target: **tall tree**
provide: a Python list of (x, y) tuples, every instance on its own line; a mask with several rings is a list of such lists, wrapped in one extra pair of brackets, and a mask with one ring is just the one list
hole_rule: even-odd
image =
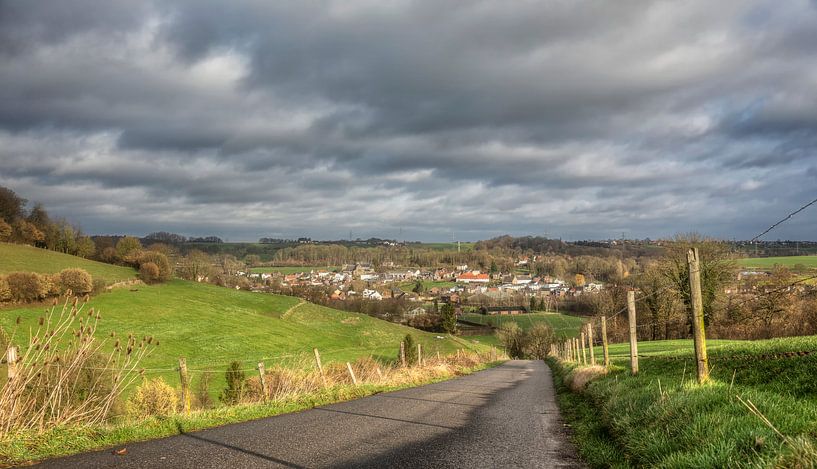
[(15, 220), (24, 216), (24, 208), (27, 203), (27, 200), (18, 196), (14, 191), (8, 188), (0, 186), (0, 218), (4, 219), (9, 223), (13, 223)]
[(441, 311), (441, 323), (442, 327), (447, 333), (454, 334), (456, 333), (457, 325), (457, 319), (453, 304), (447, 303), (442, 306)]

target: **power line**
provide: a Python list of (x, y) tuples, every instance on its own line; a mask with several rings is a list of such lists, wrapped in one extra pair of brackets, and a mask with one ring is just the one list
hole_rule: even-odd
[(778, 226), (792, 218), (793, 216), (809, 207), (817, 202), (817, 197), (815, 199), (789, 214), (784, 218), (777, 222), (772, 225), (764, 231), (750, 240), (750, 242), (754, 242), (764, 235), (771, 231)]

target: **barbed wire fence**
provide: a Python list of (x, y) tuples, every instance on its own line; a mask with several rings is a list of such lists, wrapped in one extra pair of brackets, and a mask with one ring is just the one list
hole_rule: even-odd
[[(694, 254), (696, 261), (693, 265), (693, 249), (689, 249), (689, 264), (692, 316), (678, 321), (659, 320), (640, 324), (636, 323), (636, 304), (675, 288), (667, 286), (635, 299), (635, 291), (628, 291), (628, 304), (609, 316), (601, 316), (585, 323), (582, 327), (579, 336), (554, 344), (551, 348), (551, 354), (561, 360), (583, 365), (588, 365), (586, 349), (593, 350), (595, 339), (593, 325), (600, 325), (605, 367), (610, 367), (606, 321), (614, 319), (626, 311), (630, 314), (628, 319), (630, 355), (611, 355), (618, 358), (629, 356), (632, 374), (638, 374), (638, 358), (665, 360), (696, 360), (698, 367), (698, 381), (702, 382), (708, 379), (708, 365), (709, 359), (706, 348), (702, 311), (695, 311), (703, 308), (696, 304), (696, 296), (700, 298), (700, 279), (694, 279), (700, 275), (700, 269), (697, 265), (697, 249)], [(695, 355), (641, 354), (637, 353), (637, 330), (659, 326), (664, 327), (691, 326), (695, 329), (694, 339)], [(817, 350), (787, 350), (779, 352), (750, 354), (720, 355), (712, 357), (715, 361), (726, 360), (768, 360), (817, 356)], [(730, 305), (732, 307), (740, 307), (766, 296), (788, 291), (792, 288), (812, 280), (817, 279), (817, 275), (809, 275)], [(808, 202), (771, 225), (749, 240), (753, 243), (803, 211), (817, 203), (817, 198)], [(591, 352), (591, 366), (596, 364)]]

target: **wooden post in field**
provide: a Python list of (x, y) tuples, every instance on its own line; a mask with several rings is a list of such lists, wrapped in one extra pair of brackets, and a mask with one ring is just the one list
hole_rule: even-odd
[(581, 359), (579, 343), (579, 339), (577, 338), (573, 338), (574, 349), (575, 355), (575, 361), (578, 365), (579, 364), (581, 363)]
[(377, 366), (376, 369), (376, 371), (381, 382), (383, 379), (383, 375), (381, 370), (379, 366)]
[(325, 388), (327, 385), (327, 380), (322, 367), (321, 357), (317, 348), (313, 348), (314, 356), (315, 356), (316, 364), (324, 386)]
[(353, 384), (356, 386), (357, 384), (357, 380), (353, 370), (350, 363), (346, 361), (347, 369), (352, 379)]
[(687, 256), (693, 321), (694, 344), (697, 367), (697, 379), (698, 383), (702, 383), (708, 380), (709, 374), (704, 321), (703, 307), (700, 274), (700, 261), (697, 247), (688, 250)]
[(580, 335), (580, 341), (581, 353), (582, 363), (583, 365), (587, 365), (587, 355), (585, 345), (585, 338), (586, 336), (585, 332), (581, 332)]
[(402, 340), (400, 343), (400, 349), (399, 353), (401, 365), (402, 367), (406, 367), (405, 343)]
[(601, 324), (602, 342), (603, 348), (604, 364), (605, 368), (609, 368), (610, 362), (609, 358), (608, 343), (607, 335), (606, 318), (605, 316), (601, 316)]
[(436, 352), (437, 362), (440, 363), (441, 361), (441, 356), (439, 350)]
[(628, 290), (627, 295), (628, 316), (629, 328), (630, 356), (631, 371), (633, 375), (638, 374), (638, 353), (637, 349), (636, 322), (635, 293), (633, 290)]
[(258, 362), (257, 368), (259, 372), (259, 376), (261, 388), (262, 392), (263, 400), (267, 401), (267, 394), (268, 396), (267, 390), (265, 374), (265, 366), (263, 362)]
[(588, 345), (590, 353), (591, 364), (595, 366), (596, 364), (594, 352), (594, 338), (593, 331), (592, 322), (587, 324), (588, 336)]
[(17, 346), (9, 345), (6, 351), (7, 371), (7, 375), (8, 381), (12, 381), (17, 375), (17, 371), (18, 351)]
[(422, 366), (423, 364), (422, 352), (422, 348), (421, 344), (418, 343), (417, 346), (417, 364), (418, 366)]
[(179, 357), (179, 367), (180, 379), (182, 390), (183, 409), (185, 414), (189, 414), (191, 409), (191, 397), (190, 386), (187, 367), (186, 364), (186, 359), (183, 357)]

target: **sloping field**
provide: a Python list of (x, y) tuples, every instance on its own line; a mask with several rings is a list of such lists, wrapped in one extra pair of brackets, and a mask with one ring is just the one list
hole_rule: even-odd
[[(132, 333), (139, 337), (152, 336), (161, 344), (142, 364), (149, 373), (164, 376), (171, 384), (178, 384), (176, 369), (178, 357), (185, 357), (192, 374), (210, 369), (217, 372), (214, 387), (220, 389), (224, 371), (230, 361), (237, 360), (252, 368), (263, 359), (269, 364), (286, 363), (296, 366), (312, 365), (312, 348), (317, 347), (321, 352), (324, 363), (350, 360), (369, 355), (386, 360), (394, 360), (397, 355), (400, 341), (409, 332), (424, 346), (427, 353), (452, 353), (461, 345), (449, 338), (438, 339), (437, 335), (383, 321), (361, 314), (343, 312), (305, 302), (293, 297), (246, 292), (180, 280), (174, 280), (165, 284), (127, 289), (118, 289), (92, 298), (87, 306), (102, 312), (97, 336), (105, 338), (115, 331), (120, 338)], [(43, 307), (26, 307), (0, 311), (0, 324), (9, 334), (16, 329), (18, 339), (26, 337), (30, 327), (34, 327), (43, 313)], [(21, 325), (15, 326), (16, 317), (21, 317)]]
[(16, 271), (24, 271), (40, 273), (56, 273), (66, 268), (81, 268), (89, 272), (94, 279), (102, 279), (109, 283), (130, 279), (136, 277), (136, 271), (131, 268), (112, 265), (89, 260), (70, 255), (24, 245), (0, 243), (0, 274), (5, 274)]

